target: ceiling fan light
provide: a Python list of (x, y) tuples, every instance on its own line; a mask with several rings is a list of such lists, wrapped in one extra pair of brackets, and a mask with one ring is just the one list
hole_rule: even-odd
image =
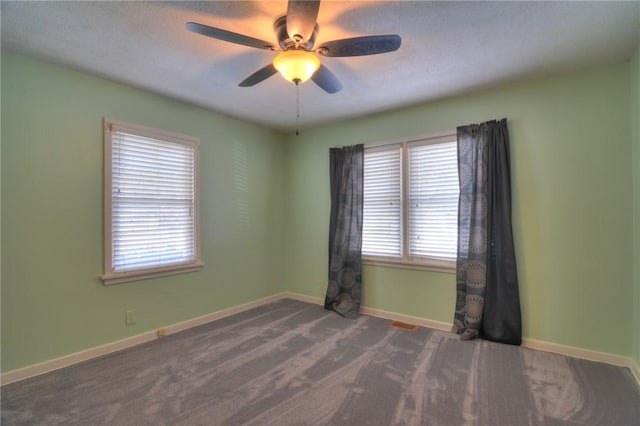
[(307, 81), (317, 70), (320, 66), (320, 61), (318, 57), (312, 53), (304, 50), (289, 50), (281, 53), (276, 56), (273, 61), (273, 65), (285, 79), (293, 83), (299, 83)]

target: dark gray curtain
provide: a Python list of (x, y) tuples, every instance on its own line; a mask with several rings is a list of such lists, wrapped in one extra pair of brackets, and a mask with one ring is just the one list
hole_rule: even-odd
[(357, 318), (359, 314), (361, 293), (361, 253), (362, 241), (364, 146), (360, 144), (355, 146), (330, 149), (330, 173), (331, 207), (329, 241), (329, 280), (324, 307), (334, 311), (347, 318)]
[(517, 345), (521, 344), (521, 315), (515, 254), (512, 231), (509, 139), (506, 119), (457, 127), (460, 192), (458, 226), (457, 294), (453, 331), (461, 335), (464, 340), (480, 337), (494, 341)]

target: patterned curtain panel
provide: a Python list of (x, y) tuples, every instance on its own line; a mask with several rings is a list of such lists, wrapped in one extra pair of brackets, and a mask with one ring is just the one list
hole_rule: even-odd
[(518, 283), (511, 220), (511, 196), (509, 139), (506, 119), (457, 127), (460, 191), (458, 228), (457, 293), (453, 332), (460, 334), (463, 341), (479, 337), (494, 341), (517, 345), (521, 344), (521, 316)]
[(331, 208), (329, 242), (329, 280), (324, 307), (334, 311), (347, 318), (355, 319), (359, 316), (361, 293), (361, 253), (362, 241), (364, 146), (360, 144), (355, 146), (330, 149), (330, 168)]

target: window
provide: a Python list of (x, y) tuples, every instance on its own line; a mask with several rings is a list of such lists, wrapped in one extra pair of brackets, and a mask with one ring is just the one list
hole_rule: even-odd
[(198, 233), (199, 217), (198, 184), (198, 162), (199, 140), (191, 137), (116, 121), (105, 120), (105, 273), (102, 277), (106, 285), (184, 272), (189, 272), (201, 269)]
[(365, 147), (364, 165), (363, 259), (367, 263), (394, 266), (448, 271), (454, 269), (457, 251), (457, 225), (459, 193), (456, 134), (449, 134), (375, 146)]

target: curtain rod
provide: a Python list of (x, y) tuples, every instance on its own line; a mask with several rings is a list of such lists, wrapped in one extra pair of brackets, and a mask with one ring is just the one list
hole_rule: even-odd
[(453, 130), (443, 131), (425, 134), (411, 136), (390, 140), (381, 141), (377, 142), (373, 142), (365, 143), (365, 148), (371, 148), (378, 147), (401, 144), (402, 143), (409, 143), (419, 141), (423, 141), (433, 139), (437, 139), (456, 135), (456, 129)]
[[(410, 136), (407, 137), (390, 140), (363, 143), (365, 148), (373, 148), (387, 146), (396, 145), (404, 143), (409, 143), (419, 141), (425, 141), (434, 139), (438, 139), (457, 135), (457, 131), (455, 129), (453, 130), (443, 131), (426, 134)], [(330, 149), (339, 149), (343, 148), (343, 146), (331, 146)]]

